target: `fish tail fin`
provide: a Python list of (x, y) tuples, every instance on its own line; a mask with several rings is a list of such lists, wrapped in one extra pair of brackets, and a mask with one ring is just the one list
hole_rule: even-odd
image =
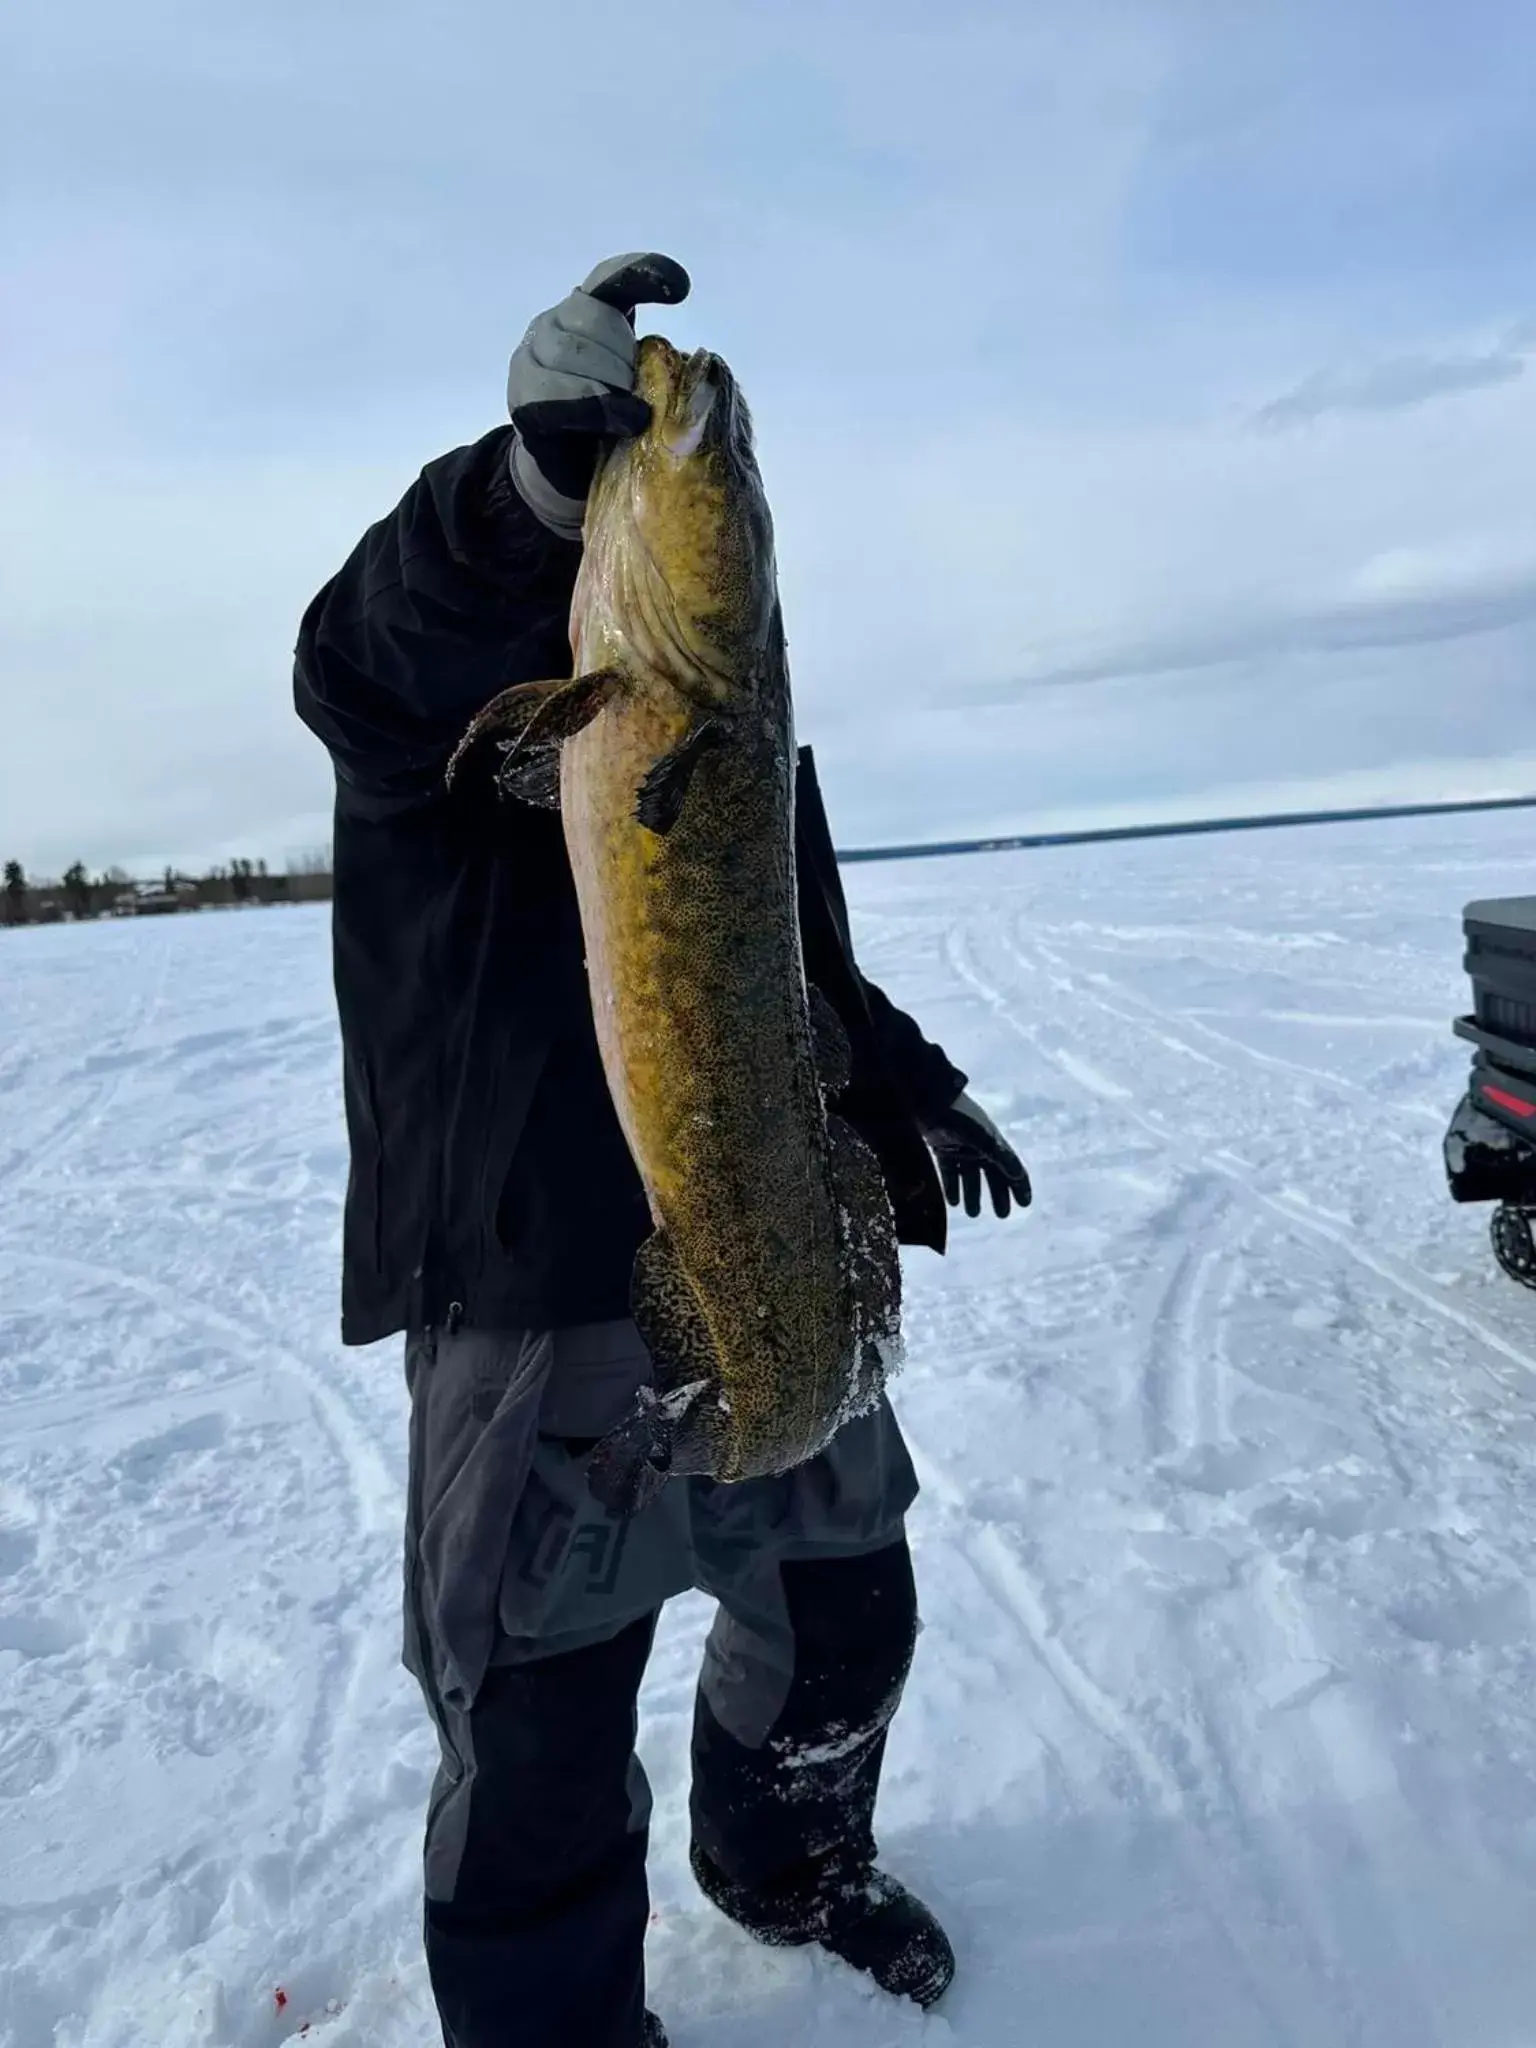
[(652, 1502), (668, 1478), (715, 1472), (720, 1451), (709, 1423), (714, 1409), (707, 1396), (720, 1379), (716, 1348), (696, 1296), (667, 1233), (659, 1229), (639, 1248), (631, 1282), (631, 1312), (652, 1359), (655, 1384), (642, 1389), (628, 1415), (599, 1443), (587, 1472), (593, 1494), (609, 1512), (627, 1518)]
[(900, 1361), (901, 1323), (901, 1269), (895, 1225), (889, 1196), (874, 1152), (849, 1123), (835, 1115), (827, 1117), (831, 1178), (843, 1235), (842, 1266), (852, 1312), (854, 1359), (847, 1420), (873, 1407)]
[(655, 1501), (672, 1472), (674, 1442), (672, 1425), (653, 1388), (642, 1388), (629, 1412), (597, 1443), (587, 1467), (587, 1481), (594, 1498), (615, 1519), (627, 1520)]

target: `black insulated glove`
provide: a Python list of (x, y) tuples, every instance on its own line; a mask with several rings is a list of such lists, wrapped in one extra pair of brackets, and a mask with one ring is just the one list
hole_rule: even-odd
[(981, 1214), (983, 1181), (987, 1186), (996, 1216), (1006, 1218), (1014, 1205), (1021, 1210), (1029, 1206), (1033, 1195), (1027, 1170), (991, 1118), (963, 1091), (941, 1116), (924, 1121), (924, 1136), (938, 1163), (947, 1201), (954, 1208), (963, 1204), (966, 1214), (974, 1219)]
[(616, 256), (597, 266), (578, 289), (533, 321), (510, 360), (507, 390), (508, 408), (516, 433), (511, 455), (512, 477), (521, 496), (544, 525), (567, 539), (579, 539), (587, 497), (602, 441), (643, 431), (649, 421), (649, 407), (634, 395), (636, 344), (633, 315), (642, 303), (678, 304), (691, 289), (687, 272), (671, 258), (652, 252)]

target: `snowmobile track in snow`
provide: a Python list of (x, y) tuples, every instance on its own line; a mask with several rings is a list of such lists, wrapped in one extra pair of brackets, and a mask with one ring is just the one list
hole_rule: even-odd
[[(848, 878), (865, 968), (953, 1051), (1034, 1168), (1038, 1201), (1023, 1221), (957, 1220), (949, 1260), (909, 1262), (909, 1363), (893, 1388), (925, 1485), (911, 1522), (926, 1628), (891, 1743), (881, 1836), (890, 1865), (933, 1897), (958, 1937), (963, 1972), (941, 2018), (909, 2016), (810, 1956), (758, 1951), (699, 1902), (686, 1873), (687, 1744), (705, 1601), (680, 1601), (665, 1618), (642, 1705), (641, 1746), (656, 1794), (652, 1995), (679, 2048), (918, 2048), (1019, 2048), (1021, 2023), (1051, 2048), (1512, 2048), (1536, 1999), (1536, 1318), (1491, 1265), (1482, 1220), (1446, 1203), (1433, 1128), (1466, 1072), (1447, 1023), (1461, 1000), (1460, 902), (1500, 891), (1524, 852), (1510, 823), (1483, 819), (1217, 849), (1202, 843), (860, 869)], [(397, 1653), (405, 1410), (397, 1346), (348, 1355), (333, 1331), (343, 1147), (323, 912), (273, 913), (3, 936), (0, 1020), (0, 1804), (0, 2038), (14, 2048), (279, 2048), (415, 2048), (433, 2032), (418, 1937), (419, 1838), (435, 1745)]]

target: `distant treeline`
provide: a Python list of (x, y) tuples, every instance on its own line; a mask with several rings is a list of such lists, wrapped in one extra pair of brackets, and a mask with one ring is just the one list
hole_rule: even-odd
[(82, 863), (74, 863), (58, 880), (29, 877), (18, 860), (6, 861), (0, 883), (0, 925), (18, 926), (328, 900), (333, 895), (330, 856), (319, 853), (288, 861), (281, 872), (272, 872), (265, 861), (235, 860), (197, 876), (168, 869), (155, 879), (136, 878), (116, 866), (93, 878)]

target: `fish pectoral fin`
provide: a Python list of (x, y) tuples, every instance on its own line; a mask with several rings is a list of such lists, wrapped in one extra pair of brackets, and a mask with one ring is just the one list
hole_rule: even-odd
[(729, 726), (718, 717), (707, 717), (694, 724), (677, 748), (657, 761), (643, 780), (637, 795), (634, 817), (642, 826), (659, 835), (667, 834), (678, 820), (693, 777), (703, 756), (729, 738)]
[(561, 808), (560, 765), (560, 750), (557, 745), (529, 750), (519, 754), (516, 760), (504, 762), (497, 774), (497, 785), (503, 795), (512, 797), (528, 805), (557, 810)]
[(496, 778), (502, 793), (534, 805), (559, 809), (561, 744), (589, 725), (627, 680), (621, 670), (605, 669), (575, 678), (541, 699), (518, 738), (502, 745), (505, 758)]
[(899, 1362), (901, 1331), (901, 1271), (895, 1224), (888, 1193), (874, 1151), (846, 1120), (831, 1114), (827, 1119), (832, 1186), (844, 1236), (840, 1254), (845, 1285), (848, 1289), (856, 1347), (851, 1414), (862, 1412), (873, 1406)]
[(604, 668), (569, 679), (541, 698), (515, 744), (515, 748), (555, 746), (587, 727), (628, 680), (620, 668)]
[[(497, 737), (506, 756), (497, 778), (506, 793), (524, 795), (518, 779), (526, 759), (550, 753), (558, 765), (558, 745), (590, 723), (626, 680), (622, 670), (603, 669), (576, 677), (520, 683), (509, 688), (485, 706), (470, 724), (448, 764), (447, 781), (451, 784), (468, 752), (483, 740)], [(537, 791), (542, 779), (534, 774), (530, 786)], [(548, 797), (532, 793), (527, 800), (548, 801)]]
[(483, 707), (465, 731), (448, 763), (445, 780), (451, 786), (470, 751), (484, 740), (509, 733), (522, 736), (543, 701), (569, 686), (569, 678), (520, 683), (508, 688)]
[(846, 1091), (852, 1077), (852, 1049), (848, 1034), (838, 1013), (830, 1001), (817, 986), (808, 983), (807, 994), (813, 1044), (818, 1076), (824, 1096), (831, 1099)]

